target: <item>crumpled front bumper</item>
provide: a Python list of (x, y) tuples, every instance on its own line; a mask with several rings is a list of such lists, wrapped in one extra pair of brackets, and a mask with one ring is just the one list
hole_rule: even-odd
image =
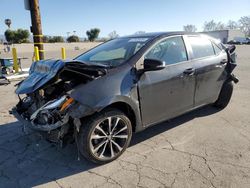
[(45, 125), (35, 124), (24, 118), (18, 113), (16, 107), (14, 107), (11, 112), (23, 125), (28, 127), (33, 130), (40, 131), (48, 132), (56, 129), (66, 124), (67, 122), (68, 124), (69, 116), (67, 115), (60, 121), (56, 122), (56, 123), (51, 125), (47, 124)]

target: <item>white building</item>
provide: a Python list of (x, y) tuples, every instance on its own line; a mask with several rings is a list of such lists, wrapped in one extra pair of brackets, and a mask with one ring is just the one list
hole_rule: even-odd
[(221, 42), (226, 43), (231, 40), (234, 40), (236, 38), (245, 38), (245, 36), (243, 32), (239, 30), (216, 30), (216, 31), (200, 32), (206, 34), (210, 36), (220, 40)]

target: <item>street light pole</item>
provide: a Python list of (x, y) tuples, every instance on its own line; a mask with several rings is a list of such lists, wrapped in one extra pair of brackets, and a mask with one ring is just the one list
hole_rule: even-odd
[(34, 47), (36, 47), (37, 46), (39, 50), (39, 55), (41, 60), (44, 59), (44, 55), (43, 38), (41, 22), (41, 18), (39, 6), (39, 0), (29, 0), (29, 5), (31, 17), (32, 26), (31, 27), (31, 31), (33, 34)]

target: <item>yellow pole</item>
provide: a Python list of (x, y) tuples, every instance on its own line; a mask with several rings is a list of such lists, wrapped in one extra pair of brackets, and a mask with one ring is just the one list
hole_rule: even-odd
[(66, 59), (66, 52), (64, 47), (61, 48), (62, 59)]
[(15, 71), (16, 74), (19, 70), (18, 71), (18, 66), (17, 53), (16, 48), (12, 48), (13, 62), (13, 67)]
[(34, 47), (35, 55), (35, 61), (39, 61), (40, 59), (39, 54), (39, 50), (37, 46)]

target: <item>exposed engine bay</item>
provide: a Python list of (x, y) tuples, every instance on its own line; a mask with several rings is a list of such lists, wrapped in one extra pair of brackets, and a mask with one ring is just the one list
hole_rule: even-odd
[(78, 102), (69, 96), (68, 92), (80, 84), (84, 84), (90, 81), (106, 74), (107, 69), (104, 67), (94, 66), (90, 66), (80, 62), (64, 62), (60, 60), (48, 60), (46, 61), (41, 61), (33, 63), (30, 70), (30, 76), (24, 81), (19, 83), (16, 92), (20, 99), (18, 104), (13, 108), (12, 112), (24, 125), (41, 132), (47, 139), (53, 142), (61, 142), (64, 137), (69, 134), (72, 135), (74, 131), (74, 119), (70, 117), (68, 112), (71, 106)]

